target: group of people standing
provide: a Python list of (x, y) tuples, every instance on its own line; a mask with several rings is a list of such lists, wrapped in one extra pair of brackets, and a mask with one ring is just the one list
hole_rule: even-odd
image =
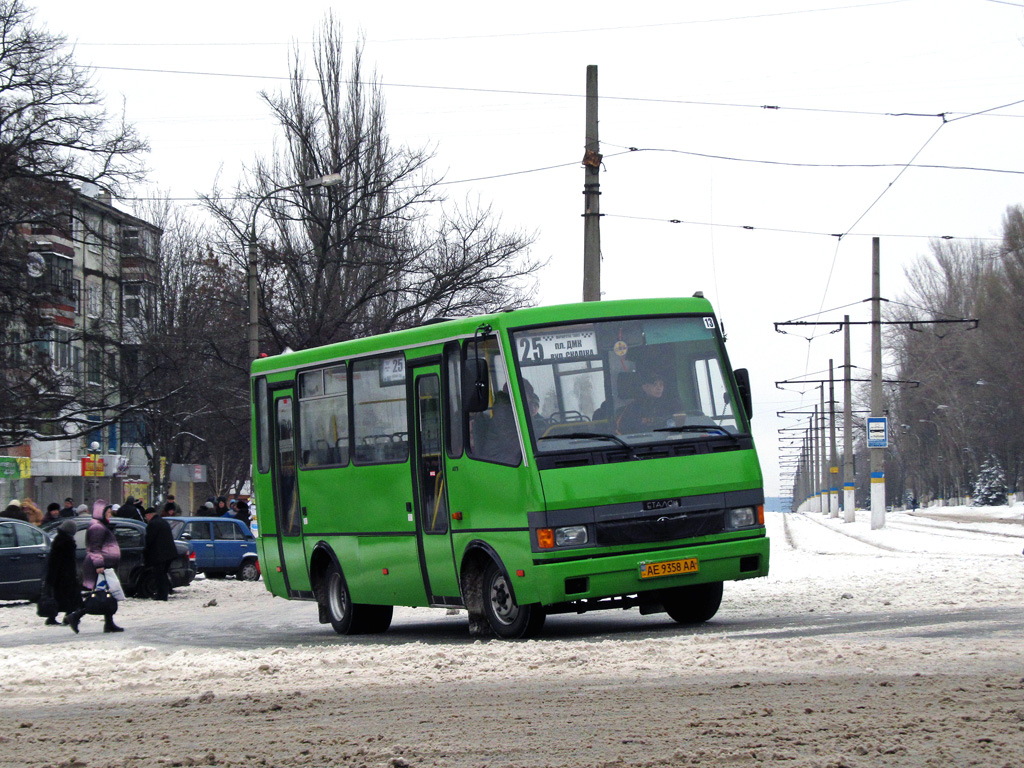
[[(44, 594), (52, 598), (46, 621), (48, 625), (57, 625), (56, 613), (65, 612), (63, 622), (77, 634), (80, 622), (86, 613), (81, 590), (92, 591), (103, 578), (115, 598), (120, 590), (110, 588), (119, 583), (116, 573), (122, 555), (111, 522), (116, 512), (122, 517), (144, 520), (146, 524), (145, 546), (143, 556), (145, 566), (155, 572), (156, 600), (167, 601), (169, 596), (168, 570), (177, 553), (170, 525), (155, 507), (141, 509), (130, 496), (123, 505), (110, 505), (99, 499), (94, 503), (91, 522), (86, 530), (85, 543), (86, 552), (82, 572), (81, 589), (79, 585), (75, 535), (79, 527), (72, 518), (60, 523), (50, 549), (44, 583)], [(104, 614), (104, 633), (124, 631), (112, 619), (117, 606), (114, 602), (113, 609)]]

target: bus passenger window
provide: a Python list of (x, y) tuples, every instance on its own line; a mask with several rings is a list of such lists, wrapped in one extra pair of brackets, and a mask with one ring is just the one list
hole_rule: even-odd
[(324, 466), (340, 466), (348, 463), (348, 405), (346, 368), (343, 364), (324, 370), (319, 370), (303, 373), (300, 378), (300, 396), (299, 400), (301, 463), (304, 468)]
[(482, 412), (471, 414), (469, 456), (486, 461), (514, 466), (521, 462), (521, 450), (512, 403), (510, 399), (504, 367), (501, 363), (500, 351), (496, 340), (491, 337), (478, 345), (466, 345), (467, 355), (471, 355), (476, 347), (480, 356), (488, 360), (490, 373), (489, 382), (491, 389), (489, 395), (491, 406)]
[(352, 381), (354, 452), (354, 462), (358, 464), (401, 463), (409, 459), (409, 439), (404, 356), (359, 360), (352, 363)]

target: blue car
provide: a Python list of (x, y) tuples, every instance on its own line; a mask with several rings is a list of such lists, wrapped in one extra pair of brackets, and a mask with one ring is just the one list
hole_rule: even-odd
[(167, 517), (167, 521), (170, 525), (175, 539), (190, 542), (193, 548), (197, 571), (211, 578), (221, 578), (233, 574), (238, 580), (257, 581), (260, 575), (255, 537), (243, 521), (227, 517)]

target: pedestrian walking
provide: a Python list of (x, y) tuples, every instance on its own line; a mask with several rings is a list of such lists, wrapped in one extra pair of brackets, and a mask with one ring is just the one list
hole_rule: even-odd
[(81, 595), (78, 579), (75, 535), (78, 527), (73, 520), (67, 519), (59, 524), (48, 555), (44, 586), (45, 594), (53, 600), (51, 610), (46, 612), (47, 619), (45, 623), (49, 625), (57, 625), (56, 613), (65, 612), (64, 624), (70, 623), (70, 616), (81, 607)]
[(182, 516), (183, 512), (180, 506), (176, 504), (175, 495), (173, 494), (168, 494), (161, 514), (164, 516)]
[(241, 520), (249, 527), (251, 519), (250, 515), (249, 506), (244, 500), (239, 500), (236, 505), (236, 517)]
[[(94, 501), (93, 520), (86, 532), (86, 555), (83, 567), (83, 587), (87, 590), (94, 590), (99, 575), (109, 570), (115, 573), (121, 557), (120, 548), (109, 521), (112, 515), (112, 507), (100, 499)], [(113, 612), (105, 614), (104, 633), (120, 632), (124, 629), (113, 622)], [(81, 608), (69, 615), (68, 623), (77, 635), (78, 626), (84, 612)]]
[(177, 555), (177, 551), (170, 525), (154, 507), (148, 507), (145, 513), (147, 525), (144, 552), (144, 564), (155, 572), (157, 589), (156, 600), (168, 601), (169, 585), (169, 577), (168, 572), (171, 563)]
[(22, 502), (18, 499), (12, 499), (7, 506), (4, 513), (4, 516), (10, 518), (23, 521), (24, 522), (29, 522), (28, 517), (22, 509)]
[(53, 502), (48, 505), (44, 518), (44, 524), (47, 523), (60, 520), (61, 518), (60, 512), (61, 508), (60, 504), (56, 502)]
[(26, 516), (28, 522), (33, 525), (37, 526), (41, 526), (45, 518), (44, 512), (35, 503), (32, 498), (27, 498), (22, 501), (22, 510)]
[(76, 513), (72, 498), (68, 497), (64, 499), (64, 504), (60, 511), (60, 516), (63, 518), (70, 518), (74, 517)]

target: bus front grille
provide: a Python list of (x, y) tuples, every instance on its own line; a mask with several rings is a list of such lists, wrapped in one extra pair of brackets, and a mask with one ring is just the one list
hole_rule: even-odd
[(597, 522), (596, 527), (597, 545), (614, 545), (664, 541), (716, 534), (724, 530), (725, 516), (724, 509), (714, 511), (651, 516), (642, 518)]

